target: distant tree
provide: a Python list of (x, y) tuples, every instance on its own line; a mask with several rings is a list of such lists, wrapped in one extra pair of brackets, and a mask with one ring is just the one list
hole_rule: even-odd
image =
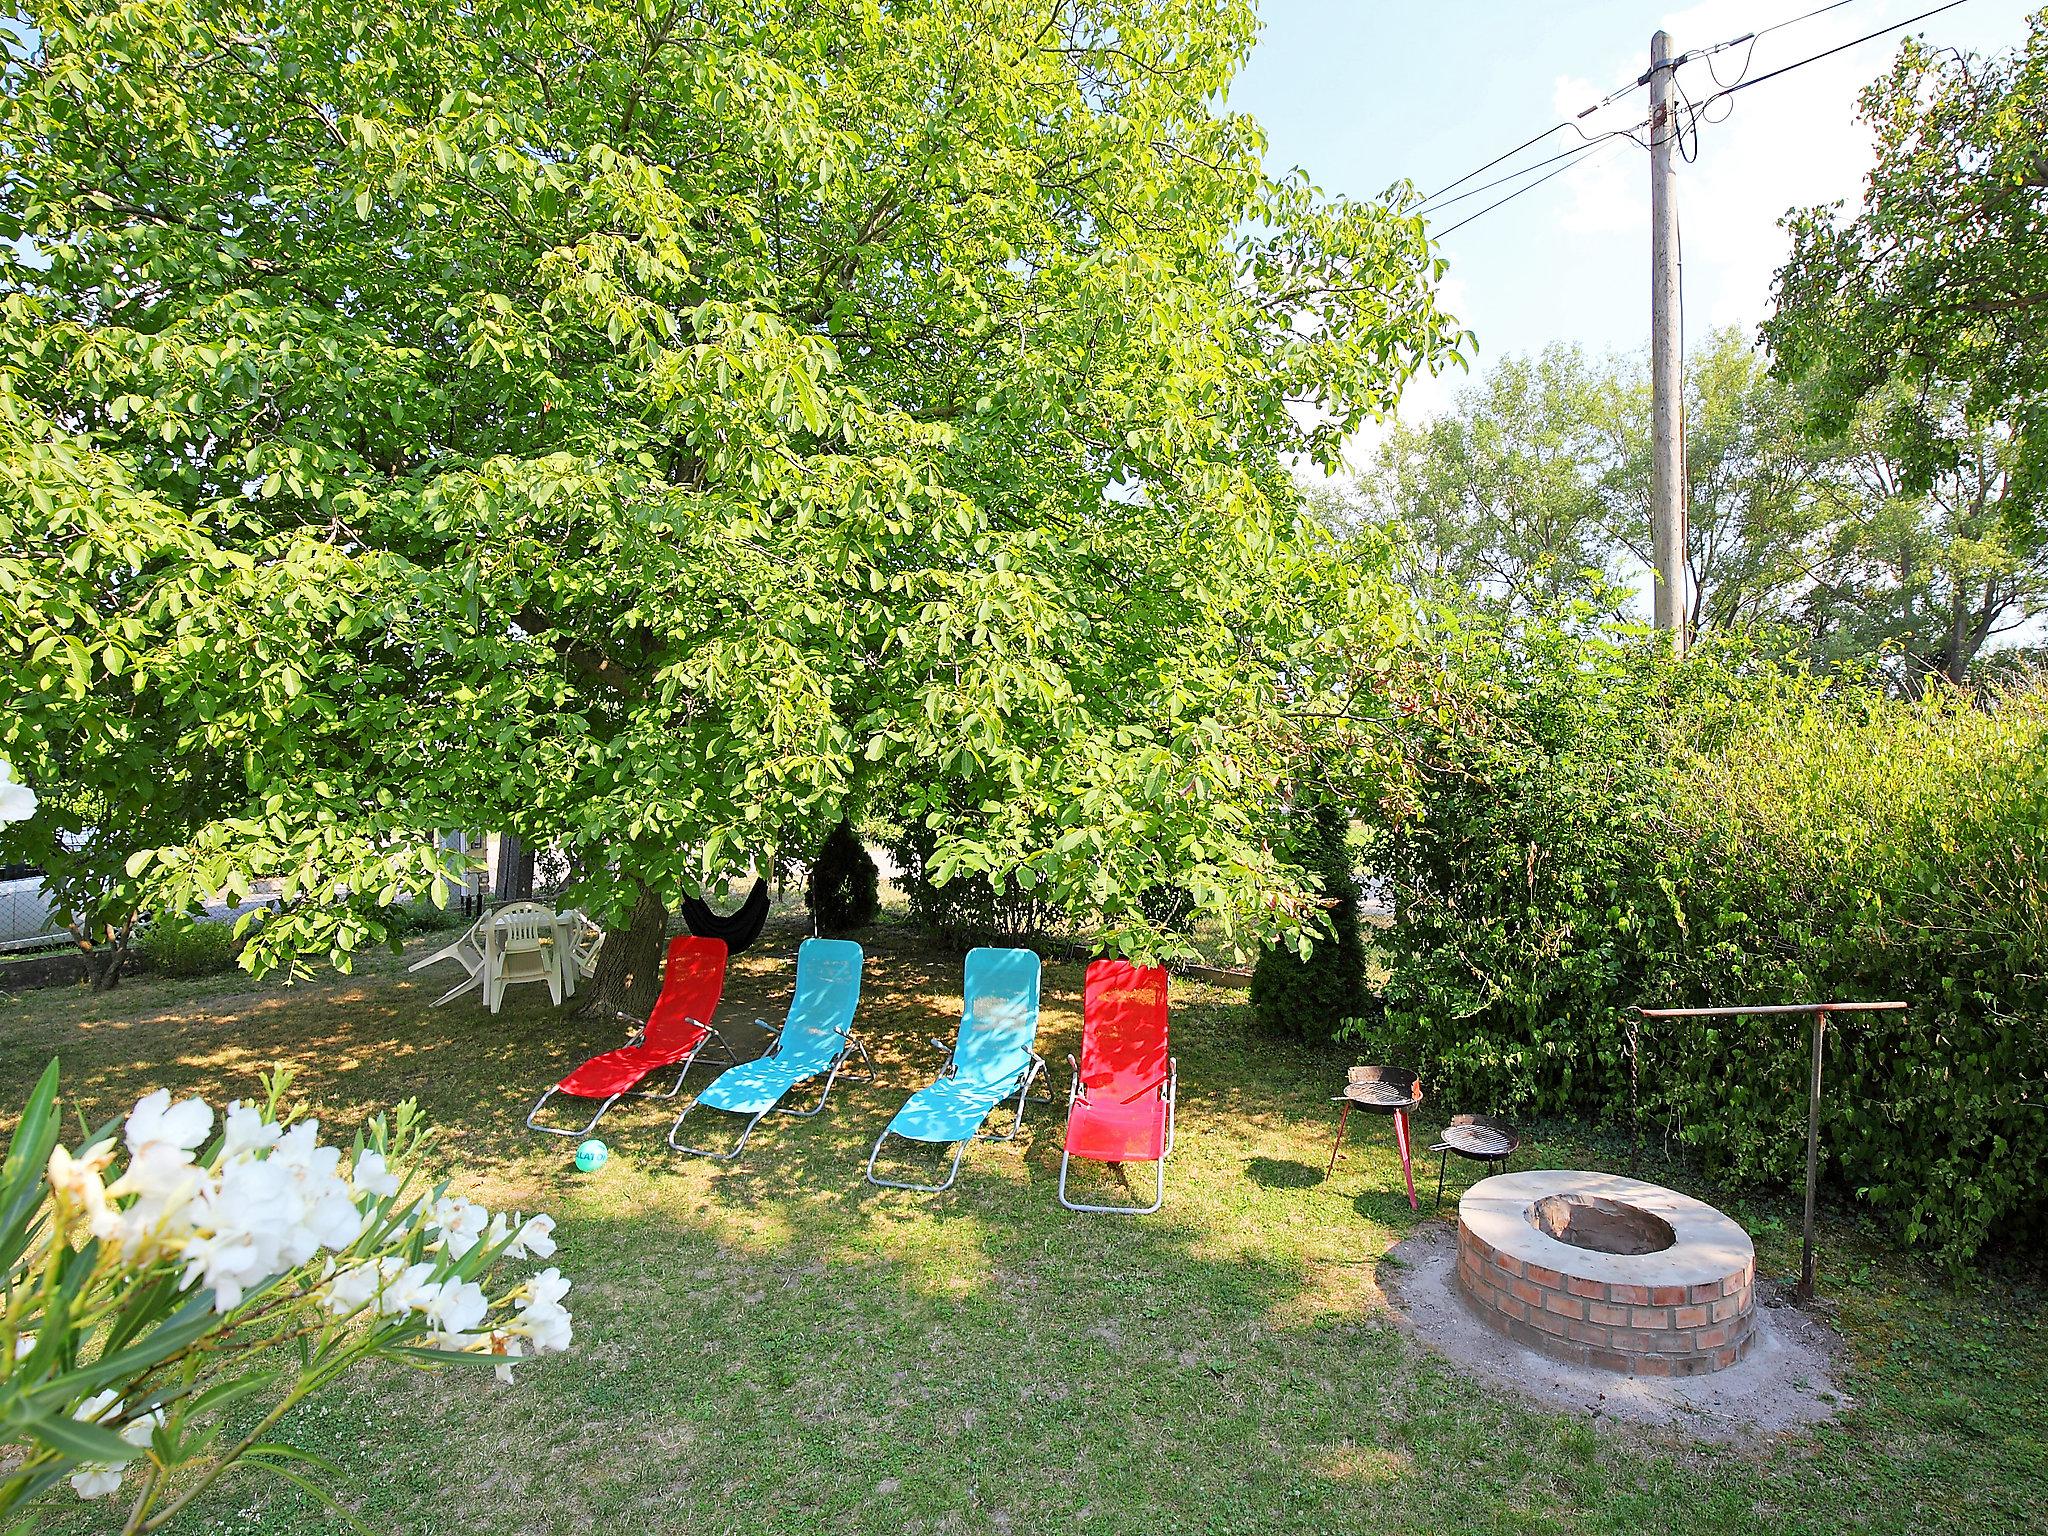
[(1977, 683), (1981, 661), (2000, 638), (2022, 632), (2048, 605), (2048, 544), (2016, 504), (2021, 496), (2013, 466), (2018, 447), (1998, 426), (1948, 425), (1956, 440), (1932, 476), (1897, 459), (1888, 391), (1861, 408), (1830, 467), (1836, 509), (1828, 548), (1805, 600), (1804, 620), (1823, 659), (1867, 662), (1904, 692), (1917, 693), (1930, 678), (1960, 685)]
[(879, 911), (879, 872), (863, 841), (848, 820), (841, 819), (828, 834), (812, 866), (806, 886), (806, 902), (822, 935), (842, 936), (870, 925)]
[(1347, 841), (1347, 819), (1336, 807), (1322, 802), (1295, 815), (1293, 856), (1316, 877), (1329, 931), (1306, 948), (1273, 944), (1262, 951), (1254, 968), (1249, 999), (1255, 1015), (1266, 1027), (1310, 1039), (1329, 1040), (1341, 1021), (1361, 1015), (1365, 1007), (1365, 956), (1359, 928), (1359, 890)]
[(1575, 347), (1554, 344), (1535, 359), (1511, 357), (1497, 364), (1480, 384), (1461, 392), (1453, 409), (1423, 425), (1395, 425), (1358, 485), (1358, 512), (1368, 521), (1402, 530), (1409, 580), (1427, 594), (1461, 596), (1491, 611), (1512, 615), (1557, 614), (1580, 603), (1601, 619), (1617, 615), (1629, 599), (1628, 573), (1609, 524), (1611, 512), (1602, 488), (1619, 463), (1608, 398), (1616, 380)]
[(1830, 563), (1813, 596), (1812, 621), (1829, 652), (1882, 653), (1909, 689), (1930, 675), (1962, 683), (1992, 640), (2023, 628), (2048, 600), (2048, 501), (2048, 51), (2048, 12), (2033, 17), (2024, 47), (1989, 58), (1906, 41), (1889, 72), (1864, 90), (1860, 113), (1875, 137), (1875, 160), (1859, 207), (1797, 209), (1786, 219), (1793, 245), (1776, 282), (1776, 311), (1763, 329), (1778, 373), (1800, 385), (1814, 432), (1837, 444), (1842, 515)]
[[(1710, 332), (1688, 357), (1684, 376), (1689, 623), (1694, 634), (1793, 621), (1803, 612), (1803, 598), (1827, 550), (1828, 523), (1838, 504), (1829, 495), (1830, 454), (1804, 437), (1795, 391), (1770, 375), (1767, 360), (1733, 327)], [(1647, 371), (1638, 358), (1611, 361), (1603, 397), (1611, 405), (1603, 425), (1614, 435), (1617, 466), (1603, 483), (1611, 534), (1641, 568), (1648, 569), (1652, 552), (1648, 514), (1652, 473), (1652, 397)]]
[[(1396, 427), (1358, 487), (1359, 509), (1366, 518), (1403, 529), (1412, 581), (1427, 592), (1463, 598), (1505, 615), (1566, 620), (1575, 604), (1598, 623), (1631, 611), (1648, 565), (1652, 395), (1642, 359), (1616, 356), (1590, 362), (1575, 348), (1559, 346), (1534, 359), (1506, 358), (1447, 414), (1419, 427)], [(1793, 397), (1734, 330), (1713, 332), (1687, 362), (1688, 561), (1694, 586), (1691, 620), (1696, 630), (1792, 619), (1825, 544), (1825, 463), (1800, 436)]]

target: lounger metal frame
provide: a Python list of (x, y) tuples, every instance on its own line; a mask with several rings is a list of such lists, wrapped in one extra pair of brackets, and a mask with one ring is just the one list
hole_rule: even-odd
[[(980, 1134), (979, 1128), (974, 1135), (954, 1143), (956, 1149), (949, 1173), (942, 1183), (932, 1185), (882, 1178), (875, 1173), (875, 1162), (884, 1144), (892, 1134), (908, 1142), (917, 1139), (902, 1136), (886, 1126), (870, 1151), (866, 1167), (866, 1180), (878, 1186), (930, 1193), (943, 1192), (955, 1183), (966, 1149)], [(1017, 1104), (1014, 1123), (1010, 1131), (992, 1134), (986, 1139), (1007, 1142), (1020, 1135), (1032, 1084), (1047, 1072), (1045, 1061), (1034, 1051), (1027, 1066), (1021, 1070), (1016, 1090)], [(993, 1113), (1010, 1098), (1012, 1090), (1006, 1086), (1000, 1096), (991, 1103), (988, 1113)], [(929, 1043), (939, 1050), (950, 1054), (952, 1047), (935, 1037), (929, 1037)], [(939, 1080), (956, 1075), (957, 1065), (950, 1059)], [(1035, 1101), (1046, 1103), (1055, 1102), (1049, 1090)]]
[[(1168, 1073), (1164, 1080), (1142, 1090), (1135, 1097), (1163, 1089), (1167, 1110), (1166, 1137), (1160, 1157), (1154, 1161), (1156, 1186), (1154, 1199), (1149, 1205), (1137, 1206), (1095, 1205), (1069, 1200), (1066, 1191), (1068, 1172), (1072, 1156), (1063, 1146), (1057, 1194), (1062, 1205), (1077, 1212), (1108, 1214), (1151, 1214), (1163, 1206), (1165, 1164), (1174, 1149), (1177, 1101), (1177, 1058), (1169, 1058)], [(1075, 1059), (1069, 1056), (1074, 1076), (1070, 1087), (1069, 1108), (1085, 1093)], [(1112, 1162), (1111, 1166), (1121, 1171), (1123, 1164)]]
[[(606, 1098), (588, 1123), (579, 1130), (569, 1130), (536, 1123), (536, 1118), (550, 1098), (562, 1090), (559, 1083), (548, 1088), (530, 1111), (525, 1123), (527, 1128), (542, 1133), (580, 1139), (593, 1131), (601, 1119), (621, 1098), (631, 1096), (665, 1100), (674, 1098), (680, 1091), (685, 1077), (707, 1045), (716, 1044), (727, 1065), (737, 1065), (737, 1057), (718, 1030), (686, 1015), (686, 1021), (706, 1029), (705, 1037), (678, 1063), (679, 1069), (674, 1083), (667, 1091), (656, 1091), (637, 1087), (623, 1090)], [(623, 1021), (638, 1025), (627, 1041), (627, 1047), (644, 1040), (645, 1023), (621, 1012), (617, 1015)], [(642, 1082), (667, 1068), (656, 1068), (643, 1075)]]
[[(771, 1113), (782, 1113), (801, 1118), (814, 1117), (822, 1111), (832, 1089), (852, 1052), (858, 1052), (864, 1065), (865, 1076), (849, 1079), (872, 1085), (876, 1080), (872, 1060), (863, 1043), (849, 1030), (839, 1051), (824, 1074), (825, 1082), (817, 1103), (808, 1109), (799, 1110), (786, 1108), (779, 1101), (756, 1113), (749, 1119), (732, 1148), (725, 1152), (684, 1144), (675, 1139), (682, 1123), (699, 1104), (696, 1100), (684, 1108), (673, 1123), (667, 1137), (667, 1144), (677, 1152), (731, 1162), (740, 1156), (748, 1139), (761, 1120)], [(757, 1026), (775, 1036), (778, 1050), (783, 1027), (768, 1025), (765, 1020), (756, 1020)], [(815, 1079), (819, 1074), (815, 1072), (790, 1084), (791, 1089)]]

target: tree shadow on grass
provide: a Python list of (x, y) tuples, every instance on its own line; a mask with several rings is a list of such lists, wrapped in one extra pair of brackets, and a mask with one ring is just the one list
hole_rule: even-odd
[(1254, 1157), (1247, 1160), (1245, 1166), (1246, 1175), (1254, 1184), (1266, 1189), (1308, 1189), (1323, 1183), (1327, 1175), (1323, 1167), (1296, 1160), (1267, 1157)]

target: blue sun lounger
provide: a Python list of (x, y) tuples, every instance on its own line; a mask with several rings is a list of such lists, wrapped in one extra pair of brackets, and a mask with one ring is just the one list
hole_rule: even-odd
[[(964, 1153), (991, 1111), (1014, 1095), (1018, 1103), (1012, 1129), (995, 1139), (1012, 1140), (1021, 1129), (1026, 1099), (1032, 1084), (1046, 1069), (1034, 1048), (1039, 1013), (1040, 961), (1036, 953), (1023, 949), (977, 948), (966, 957), (962, 1021), (944, 1074), (909, 1098), (877, 1139), (867, 1164), (868, 1181), (888, 1187), (937, 1192), (952, 1186)], [(930, 1144), (957, 1143), (951, 1169), (943, 1183), (929, 1185), (882, 1178), (874, 1172), (877, 1157), (889, 1136)], [(933, 1046), (945, 1051), (945, 1043), (933, 1038)]]
[[(807, 1117), (819, 1114), (850, 1052), (857, 1052), (868, 1066), (866, 1082), (875, 1080), (866, 1049), (851, 1033), (850, 1026), (859, 1000), (863, 955), (860, 945), (852, 941), (814, 938), (804, 941), (798, 950), (796, 988), (789, 1012), (772, 1053), (731, 1068), (712, 1081), (676, 1119), (668, 1135), (669, 1145), (678, 1151), (730, 1161), (738, 1157), (756, 1124), (795, 1086), (823, 1074), (826, 1081), (816, 1104), (801, 1110), (781, 1109), (783, 1113)], [(724, 1152), (682, 1144), (676, 1137), (685, 1118), (699, 1106), (749, 1118), (734, 1147)]]

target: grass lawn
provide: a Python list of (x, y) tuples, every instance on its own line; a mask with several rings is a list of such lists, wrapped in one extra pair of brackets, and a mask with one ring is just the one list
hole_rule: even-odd
[[(1721, 1450), (1526, 1409), (1458, 1378), (1393, 1328), (1376, 1282), (1383, 1253), (1423, 1218), (1408, 1211), (1386, 1122), (1355, 1123), (1347, 1157), (1326, 1180), (1331, 1081), (1347, 1058), (1255, 1036), (1236, 993), (1176, 983), (1173, 1023), (1183, 1103), (1165, 1210), (1147, 1219), (1074, 1216), (1054, 1201), (1062, 1111), (1036, 1105), (1020, 1143), (977, 1145), (946, 1195), (882, 1192), (862, 1182), (861, 1165), (879, 1125), (938, 1060), (922, 1041), (957, 1022), (960, 962), (877, 930), (856, 1027), (876, 1053), (881, 1083), (838, 1087), (821, 1117), (765, 1120), (736, 1167), (675, 1157), (661, 1143), (675, 1105), (621, 1106), (604, 1127), (614, 1158), (598, 1175), (575, 1175), (568, 1143), (519, 1126), (540, 1088), (619, 1032), (550, 1009), (543, 988), (519, 988), (496, 1019), (471, 999), (429, 1008), (449, 979), (384, 955), (358, 975), (294, 987), (139, 979), (101, 998), (67, 989), (0, 998), (0, 1104), (17, 1105), (51, 1053), (63, 1056), (66, 1089), (96, 1122), (154, 1086), (249, 1097), (267, 1063), (296, 1062), (301, 1094), (341, 1140), (371, 1110), (417, 1095), (461, 1187), (490, 1203), (555, 1213), (577, 1344), (502, 1388), (483, 1375), (379, 1370), (300, 1410), (288, 1437), (348, 1469), (347, 1499), (370, 1527), (407, 1532), (1209, 1532), (1948, 1532), (2040, 1530), (2048, 1519), (2048, 1346), (2039, 1290), (1990, 1276), (1952, 1285), (1843, 1221), (1825, 1234), (1823, 1289), (1839, 1300), (1856, 1411), (1821, 1431)], [(300, 1494), (251, 1474), (227, 1478), (185, 1528), (306, 1533), (347, 1529)], [(719, 1021), (745, 1055), (761, 1039), (745, 1020), (783, 1015), (797, 934), (779, 928), (735, 965)], [(1079, 1026), (1080, 967), (1048, 965), (1041, 1039), (1062, 1101)], [(1794, 1269), (1793, 1202), (1731, 1205), (1757, 1233), (1763, 1274)], [(1516, 1167), (1616, 1161), (1556, 1132), (1525, 1148)], [(111, 1509), (63, 1510), (53, 1532), (112, 1530)], [(1643, 1171), (1715, 1198), (1681, 1172)]]

